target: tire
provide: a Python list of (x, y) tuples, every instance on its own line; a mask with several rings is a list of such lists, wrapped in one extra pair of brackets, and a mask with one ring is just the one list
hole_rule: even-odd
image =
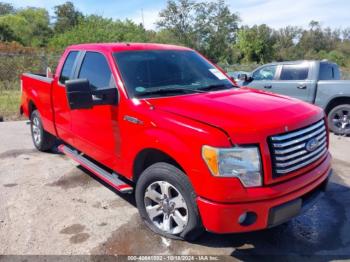
[(37, 110), (34, 110), (31, 115), (31, 122), (30, 127), (31, 125), (31, 130), (32, 140), (35, 147), (40, 151), (44, 152), (48, 151), (53, 148), (54, 144), (55, 144), (56, 138), (52, 135), (44, 130), (43, 127), (40, 114)]
[(350, 104), (343, 104), (335, 107), (329, 112), (328, 117), (328, 125), (331, 131), (335, 133), (336, 134), (346, 135), (350, 135)]
[[(174, 239), (182, 239), (192, 241), (199, 237), (204, 232), (196, 202), (196, 195), (187, 176), (181, 170), (174, 166), (167, 163), (156, 163), (147, 168), (141, 175), (136, 185), (135, 197), (137, 206), (141, 217), (147, 226), (153, 231), (163, 236)], [(156, 201), (151, 200), (150, 196), (154, 199), (153, 195), (161, 196), (165, 199), (165, 194), (156, 194), (156, 193), (168, 192), (168, 199), (171, 201), (156, 199)], [(154, 216), (152, 220), (148, 212), (152, 206), (157, 208), (157, 204), (160, 210), (154, 209), (160, 215)], [(167, 223), (169, 230), (163, 229)], [(162, 190), (160, 186), (164, 189), (170, 188), (170, 190)], [(177, 199), (176, 204), (172, 200)], [(180, 220), (180, 223), (175, 222)]]

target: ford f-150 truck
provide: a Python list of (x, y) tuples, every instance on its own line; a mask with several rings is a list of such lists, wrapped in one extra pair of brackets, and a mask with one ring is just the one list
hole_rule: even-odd
[(243, 82), (241, 85), (263, 90), (265, 90), (293, 97), (317, 105), (324, 109), (328, 117), (328, 124), (330, 129), (334, 132), (339, 134), (350, 135), (350, 80), (341, 80), (341, 74), (338, 65), (329, 61), (324, 60), (322, 61), (296, 61), (273, 63), (267, 64), (260, 67), (253, 71), (250, 75), (241, 75)]
[(128, 43), (114, 44), (86, 44), (69, 46), (63, 55), (53, 77), (35, 74), (23, 74), (21, 79), (23, 92), (20, 109), (31, 121), (31, 129), (34, 145), (38, 150), (46, 151), (56, 144), (61, 152), (72, 158), (99, 178), (121, 192), (130, 193), (134, 190), (139, 213), (150, 229), (164, 236), (183, 239), (193, 239), (205, 230), (218, 233), (243, 232), (264, 229), (284, 223), (311, 205), (324, 190), (331, 172), (331, 158), (328, 148), (329, 143), (327, 125), (323, 109), (295, 99), (247, 88), (238, 88), (224, 72), (195, 51), (188, 48), (169, 45)]

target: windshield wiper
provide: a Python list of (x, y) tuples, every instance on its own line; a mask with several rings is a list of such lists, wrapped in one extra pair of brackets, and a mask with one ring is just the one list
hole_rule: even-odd
[(148, 91), (147, 89), (141, 93), (137, 93), (139, 97), (144, 96), (155, 94), (161, 94), (176, 93), (180, 92), (185, 93), (193, 93), (191, 92), (198, 93), (202, 93), (206, 92), (204, 90), (200, 90), (196, 88), (180, 87), (161, 87), (157, 88), (150, 88)]
[(199, 88), (196, 90), (207, 91), (221, 89), (229, 89), (235, 86), (232, 85), (232, 87), (227, 85), (228, 84), (212, 84), (214, 85), (210, 85)]

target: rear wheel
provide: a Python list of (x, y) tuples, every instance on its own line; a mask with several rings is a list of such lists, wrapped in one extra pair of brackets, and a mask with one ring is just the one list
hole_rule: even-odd
[(157, 233), (170, 238), (192, 240), (196, 239), (203, 231), (199, 214), (195, 199), (195, 194), (187, 177), (183, 172), (174, 166), (166, 163), (156, 163), (145, 170), (138, 181), (136, 187), (136, 201), (139, 212), (148, 227), (153, 231)]
[(46, 151), (50, 150), (54, 146), (56, 139), (54, 136), (44, 130), (43, 127), (40, 114), (37, 110), (34, 110), (31, 115), (31, 133), (33, 142), (35, 147), (40, 151)]
[(350, 104), (343, 104), (335, 107), (329, 112), (328, 117), (328, 123), (330, 130), (337, 134), (348, 135), (350, 135)]

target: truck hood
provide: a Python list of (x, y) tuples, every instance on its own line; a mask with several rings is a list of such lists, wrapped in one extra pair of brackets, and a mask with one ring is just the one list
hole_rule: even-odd
[(148, 102), (154, 106), (156, 110), (160, 110), (175, 114), (219, 128), (227, 134), (234, 143), (251, 143), (258, 142), (270, 135), (284, 133), (310, 124), (322, 118), (324, 112), (319, 108), (296, 99), (257, 90), (252, 90), (248, 88), (241, 88), (222, 91), (204, 93), (162, 98), (155, 98), (147, 99)]

